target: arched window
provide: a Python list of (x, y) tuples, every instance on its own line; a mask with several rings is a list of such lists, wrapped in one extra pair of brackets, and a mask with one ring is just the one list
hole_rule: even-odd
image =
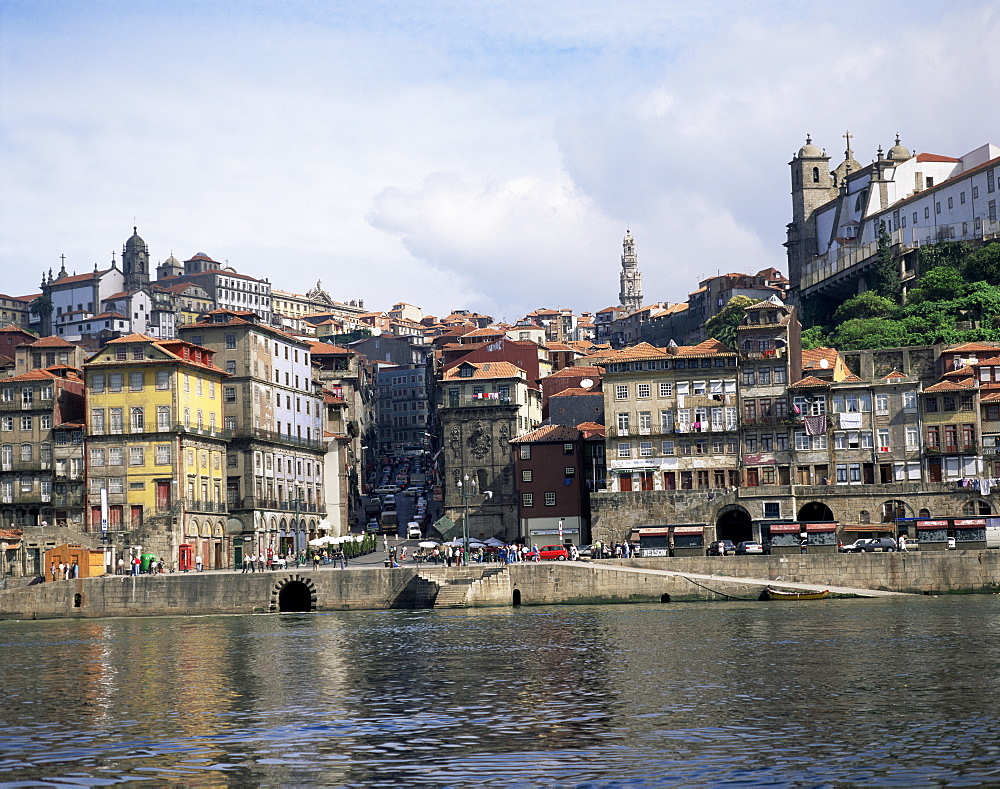
[(871, 521), (870, 512), (867, 510), (862, 510), (859, 517), (860, 523), (865, 524), (869, 524)]
[(930, 518), (931, 516), (929, 509), (925, 508), (920, 508), (918, 515), (919, 518)]
[(881, 521), (884, 523), (892, 523), (899, 519), (906, 517), (906, 511), (904, 502), (896, 500), (897, 501), (887, 501), (882, 506), (882, 517)]
[(478, 492), (481, 494), (488, 489), (487, 476), (487, 472), (483, 469), (479, 469), (477, 472), (477, 480)]
[(820, 180), (820, 173), (818, 167), (812, 167), (812, 179), (814, 183), (818, 183)]
[(991, 506), (986, 502), (978, 499), (974, 499), (967, 502), (963, 505), (963, 515), (970, 516), (992, 515)]

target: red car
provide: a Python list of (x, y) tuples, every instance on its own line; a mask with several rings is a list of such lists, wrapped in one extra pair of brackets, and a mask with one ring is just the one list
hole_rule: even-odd
[(569, 559), (569, 554), (567, 549), (561, 545), (552, 545), (540, 548), (539, 555), (541, 560), (555, 560), (564, 561)]

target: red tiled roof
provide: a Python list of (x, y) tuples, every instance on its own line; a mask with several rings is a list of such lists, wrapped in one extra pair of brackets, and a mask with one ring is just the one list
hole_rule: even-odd
[[(477, 379), (499, 379), (521, 377), (524, 371), (512, 363), (503, 361), (480, 363), (462, 362), (444, 373), (443, 380), (452, 381), (457, 381)], [(472, 376), (463, 377), (458, 374), (464, 365), (470, 365), (475, 368)]]
[(925, 153), (920, 153), (916, 155), (917, 162), (933, 162), (956, 163), (960, 163), (960, 159), (937, 154)]
[(679, 346), (677, 355), (682, 356), (702, 355), (711, 354), (722, 354), (735, 355), (735, 352), (723, 343), (715, 338), (710, 338), (694, 346)]
[(603, 395), (600, 390), (581, 388), (583, 387), (569, 387), (569, 388), (562, 390), (551, 395), (550, 398), (571, 396), (592, 395), (600, 396), (603, 400)]
[(47, 347), (60, 348), (73, 348), (77, 347), (74, 344), (54, 335), (50, 335), (28, 344), (31, 348), (43, 348)]
[(813, 376), (806, 376), (799, 381), (790, 385), (789, 388), (829, 388), (831, 383)]
[(971, 378), (960, 381), (943, 381), (928, 387), (923, 391), (927, 392), (934, 392), (953, 391), (975, 389), (975, 381)]
[(576, 428), (559, 425), (542, 425), (534, 430), (517, 438), (512, 439), (510, 443), (526, 443), (559, 442), (574, 441), (579, 439), (580, 435), (580, 431)]

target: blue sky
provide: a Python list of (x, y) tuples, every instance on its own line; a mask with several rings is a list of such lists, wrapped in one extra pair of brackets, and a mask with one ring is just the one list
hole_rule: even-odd
[(154, 261), (204, 252), (286, 290), (303, 292), (319, 281), (336, 299), (361, 299), (374, 310), (405, 299), (436, 315), (462, 306), (511, 320), (538, 306), (595, 310), (617, 303), (620, 244), (627, 225), (635, 236), (646, 301), (683, 301), (702, 275), (784, 266), (782, 243), (790, 209), (787, 163), (808, 132), (836, 158), (850, 128), (857, 160), (870, 162), (878, 145), (889, 148), (897, 131), (910, 149), (958, 156), (988, 141), (1000, 144), (995, 75), (1000, 73), (1000, 16), (993, 4), (909, 2), (824, 4), (720, 2), (132, 2), (5, 0), (0, 5), (0, 291), (15, 295), (37, 292), (40, 275), (65, 255), (71, 272), (108, 264), (137, 224)]

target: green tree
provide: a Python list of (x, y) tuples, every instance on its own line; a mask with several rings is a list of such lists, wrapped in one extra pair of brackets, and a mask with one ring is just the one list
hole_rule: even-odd
[(814, 326), (801, 333), (801, 346), (803, 350), (810, 350), (822, 347), (828, 347), (829, 341), (828, 337), (825, 335), (821, 326)]
[(966, 278), (970, 281), (983, 281), (995, 285), (1000, 285), (1000, 244), (992, 243), (970, 253), (966, 256), (962, 270)]
[(736, 349), (736, 328), (746, 315), (746, 308), (760, 301), (741, 295), (730, 299), (720, 312), (706, 321), (705, 328), (707, 334), (732, 348)]
[(51, 315), (54, 308), (50, 297), (44, 294), (35, 298), (29, 305), (29, 312), (41, 319), (41, 334), (44, 336), (51, 334)]
[(857, 318), (889, 317), (898, 309), (898, 305), (893, 301), (872, 291), (867, 291), (844, 302), (834, 313), (834, 319), (838, 324), (850, 319)]
[(854, 318), (846, 321), (837, 327), (831, 336), (833, 346), (840, 350), (876, 349), (897, 347), (909, 344), (907, 327), (898, 321), (880, 317), (878, 318)]
[(946, 301), (964, 295), (966, 291), (967, 283), (960, 272), (954, 268), (942, 265), (932, 269), (921, 276), (918, 287), (909, 292), (907, 300), (907, 304), (917, 304), (928, 302)]
[(973, 248), (965, 242), (945, 241), (920, 248), (918, 254), (919, 271), (921, 275), (940, 266), (946, 266), (963, 271)]
[(899, 271), (899, 265), (892, 255), (891, 239), (884, 222), (880, 222), (877, 245), (876, 261), (867, 274), (866, 279), (869, 289), (895, 302), (899, 302), (902, 292), (902, 286)]

